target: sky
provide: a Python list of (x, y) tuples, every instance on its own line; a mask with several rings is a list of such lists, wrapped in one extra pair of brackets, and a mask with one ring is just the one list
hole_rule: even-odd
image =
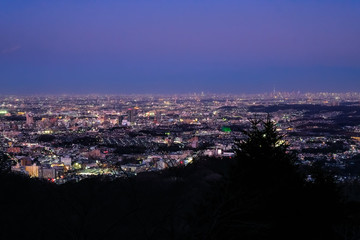
[(315, 92), (319, 91), (340, 92), (360, 91), (360, 1), (356, 0), (271, 0), (190, 0), (120, 0), (56, 0), (0, 0), (0, 94), (86, 94), (90, 93), (109, 94), (155, 93), (165, 94), (202, 92), (217, 93), (259, 93), (277, 91)]

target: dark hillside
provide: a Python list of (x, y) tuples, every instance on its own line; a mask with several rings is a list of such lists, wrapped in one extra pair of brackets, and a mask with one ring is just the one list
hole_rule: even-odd
[[(6, 156), (2, 155), (0, 182), (0, 204), (1, 210), (0, 239), (7, 239), (355, 239), (360, 236), (360, 231), (355, 231), (360, 224), (360, 203), (355, 195), (359, 195), (356, 187), (347, 187), (346, 195), (342, 195), (339, 187), (335, 184), (331, 175), (316, 167), (305, 172), (294, 165), (294, 156), (287, 151), (287, 146), (276, 133), (275, 128), (270, 120), (262, 121), (255, 120), (251, 129), (246, 133), (248, 140), (238, 143), (237, 159), (203, 159), (185, 167), (171, 168), (161, 172), (142, 173), (135, 177), (112, 180), (104, 177), (91, 178), (80, 182), (58, 185), (9, 173)], [(305, 181), (306, 175), (311, 175), (311, 180)]]

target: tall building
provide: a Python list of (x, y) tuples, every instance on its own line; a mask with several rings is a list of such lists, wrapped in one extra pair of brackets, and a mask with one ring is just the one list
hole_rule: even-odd
[(130, 121), (132, 123), (136, 121), (137, 110), (135, 109), (128, 109), (127, 113), (128, 115), (128, 121)]
[(124, 120), (124, 115), (123, 117), (122, 115), (118, 117), (118, 121), (119, 125), (122, 125), (122, 121)]
[(162, 113), (157, 111), (156, 114), (155, 121), (158, 123), (160, 123), (162, 118), (161, 114)]
[(26, 113), (26, 125), (28, 125), (29, 126), (34, 124), (34, 119), (32, 113)]

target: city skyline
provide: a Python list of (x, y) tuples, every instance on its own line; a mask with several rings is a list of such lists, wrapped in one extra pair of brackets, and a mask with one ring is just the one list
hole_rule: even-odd
[(195, 1), (170, 2), (156, 1), (149, 3), (142, 1), (103, 1), (51, 2), (35, 0), (30, 2), (20, 1), (1, 1), (0, 6), (0, 94), (144, 94), (148, 93), (163, 94), (179, 94), (199, 92), (241, 94), (272, 92), (274, 88), (278, 91), (325, 92), (360, 92), (360, 29), (357, 23), (360, 22), (360, 3), (356, 1), (339, 2), (335, 1), (274, 1), (270, 3), (265, 1)]

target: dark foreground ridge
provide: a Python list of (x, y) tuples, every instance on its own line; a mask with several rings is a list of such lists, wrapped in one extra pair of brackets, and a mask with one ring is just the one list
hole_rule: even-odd
[(231, 239), (358, 239), (360, 235), (360, 202), (357, 197), (359, 193), (357, 185), (338, 186), (330, 175), (319, 168), (301, 169), (294, 163), (296, 157), (287, 151), (287, 145), (277, 133), (272, 122), (268, 119), (264, 121), (254, 120), (251, 128), (246, 134), (248, 139), (238, 144), (237, 158), (233, 159), (201, 159), (185, 167), (172, 168), (159, 172), (147, 172), (134, 177), (111, 180), (104, 177), (89, 178), (78, 183), (68, 183), (60, 185), (9, 173), (6, 156), (1, 155), (0, 196), (1, 219), (0, 228), (0, 239)]

